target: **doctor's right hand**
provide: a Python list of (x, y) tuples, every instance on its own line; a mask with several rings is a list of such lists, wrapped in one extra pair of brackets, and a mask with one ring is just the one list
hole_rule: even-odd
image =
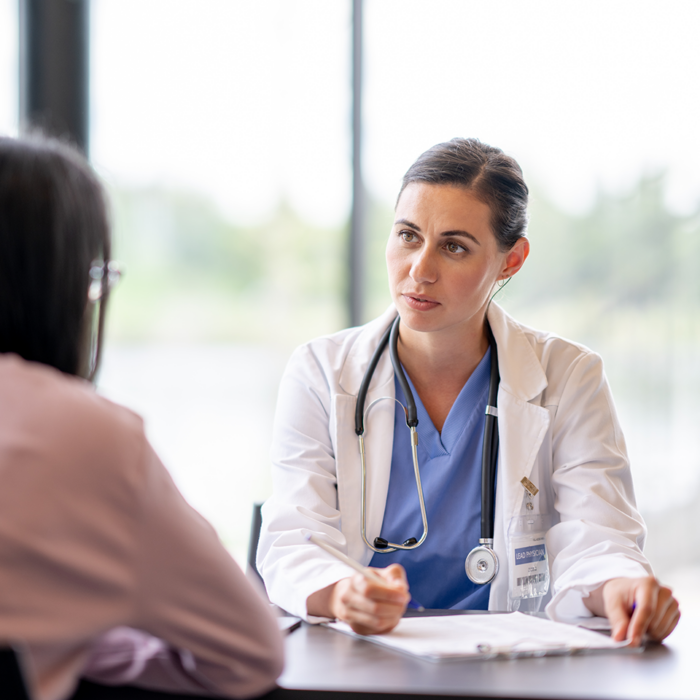
[(365, 635), (387, 633), (398, 624), (410, 599), (405, 571), (399, 564), (393, 564), (386, 568), (371, 569), (383, 579), (384, 584), (368, 578), (359, 573), (351, 577), (342, 579), (330, 587), (311, 595), (307, 601), (307, 609), (310, 614), (334, 617), (349, 624), (356, 633)]

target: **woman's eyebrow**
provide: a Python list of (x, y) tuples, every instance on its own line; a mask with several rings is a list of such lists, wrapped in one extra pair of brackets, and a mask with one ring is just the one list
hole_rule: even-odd
[(466, 231), (460, 230), (454, 230), (450, 231), (446, 231), (441, 234), (442, 237), (456, 236), (460, 236), (468, 238), (476, 244), (481, 246), (481, 243), (477, 240), (475, 236)]
[(408, 220), (403, 218), (395, 221), (394, 225), (406, 225), (412, 228), (418, 232), (422, 232), (419, 226)]

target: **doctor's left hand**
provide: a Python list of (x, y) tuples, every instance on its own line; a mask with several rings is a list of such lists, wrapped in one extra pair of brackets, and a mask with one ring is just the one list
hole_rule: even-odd
[(393, 564), (385, 568), (373, 569), (385, 582), (384, 584), (371, 580), (359, 573), (336, 583), (330, 597), (330, 608), (336, 618), (349, 624), (357, 634), (379, 634), (388, 632), (397, 625), (403, 614), (410, 599), (405, 571), (399, 564)]
[(654, 641), (661, 641), (671, 633), (679, 621), (680, 613), (678, 602), (673, 596), (670, 588), (662, 585), (653, 576), (637, 578), (615, 578), (606, 582), (584, 599), (584, 603), (595, 614), (608, 618), (612, 628), (612, 637), (618, 641), (629, 639), (631, 646), (640, 646), (644, 634)]

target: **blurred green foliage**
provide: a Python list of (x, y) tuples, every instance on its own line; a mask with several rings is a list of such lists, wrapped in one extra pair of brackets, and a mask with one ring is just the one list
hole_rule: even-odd
[[(642, 177), (632, 191), (624, 195), (614, 196), (601, 192), (589, 213), (577, 216), (565, 215), (536, 191), (532, 202), (530, 233), (533, 243), (533, 254), (521, 276), (520, 292), (524, 301), (535, 302), (555, 294), (570, 299), (601, 300), (606, 307), (641, 307), (662, 302), (670, 302), (681, 291), (677, 275), (687, 262), (686, 254), (692, 250), (698, 253), (700, 240), (699, 217), (680, 217), (670, 212), (664, 202), (664, 177), (660, 175)], [(692, 289), (696, 293), (699, 287), (693, 283)]]
[(109, 337), (115, 340), (259, 341), (276, 340), (286, 344), (342, 327), (344, 275), (342, 260), (344, 242), (342, 230), (323, 230), (303, 223), (291, 208), (282, 203), (268, 221), (251, 228), (231, 224), (210, 201), (194, 193), (161, 189), (111, 189), (114, 226), (114, 256), (124, 264), (126, 271), (123, 282), (111, 301)]
[[(267, 221), (253, 227), (235, 226), (203, 195), (163, 189), (112, 189), (116, 255), (126, 266), (125, 280), (112, 301), (110, 337), (124, 340), (275, 341), (288, 346), (346, 325), (345, 300), (347, 281), (345, 266), (347, 226), (320, 228), (305, 223), (283, 202)], [(693, 266), (700, 252), (700, 216), (674, 215), (664, 203), (664, 175), (643, 176), (629, 193), (614, 196), (601, 191), (587, 214), (575, 215), (562, 211), (536, 189), (532, 193), (529, 235), (533, 249), (525, 267), (496, 299), (525, 322), (544, 327), (595, 346), (606, 345), (609, 335), (628, 337), (640, 313), (654, 326), (667, 323), (669, 314), (694, 320), (700, 298), (700, 282)], [(367, 319), (374, 317), (390, 303), (383, 253), (394, 215), (390, 207), (373, 201), (369, 209), (366, 259)]]
[(601, 192), (588, 212), (576, 216), (562, 211), (537, 190), (532, 195), (529, 235), (532, 245), (531, 254), (524, 267), (498, 298), (509, 311), (525, 322), (574, 338), (597, 349), (627, 348), (634, 341), (653, 345), (667, 340), (658, 336), (664, 333), (675, 341), (696, 337), (697, 315), (700, 311), (700, 284), (693, 268), (693, 261), (700, 252), (700, 209), (691, 215), (681, 216), (670, 211), (664, 200), (664, 174), (644, 175), (629, 192), (617, 195)]

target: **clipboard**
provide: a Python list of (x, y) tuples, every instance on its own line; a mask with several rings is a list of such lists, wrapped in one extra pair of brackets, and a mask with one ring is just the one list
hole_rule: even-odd
[(479, 661), (493, 659), (506, 659), (616, 652), (637, 653), (644, 649), (629, 647), (627, 641), (617, 642), (608, 636), (583, 628), (516, 612), (493, 615), (488, 613), (450, 616), (402, 618), (396, 628), (387, 634), (363, 636), (355, 633), (345, 622), (323, 623), (327, 626), (338, 631), (415, 657), (434, 662), (453, 661)]

